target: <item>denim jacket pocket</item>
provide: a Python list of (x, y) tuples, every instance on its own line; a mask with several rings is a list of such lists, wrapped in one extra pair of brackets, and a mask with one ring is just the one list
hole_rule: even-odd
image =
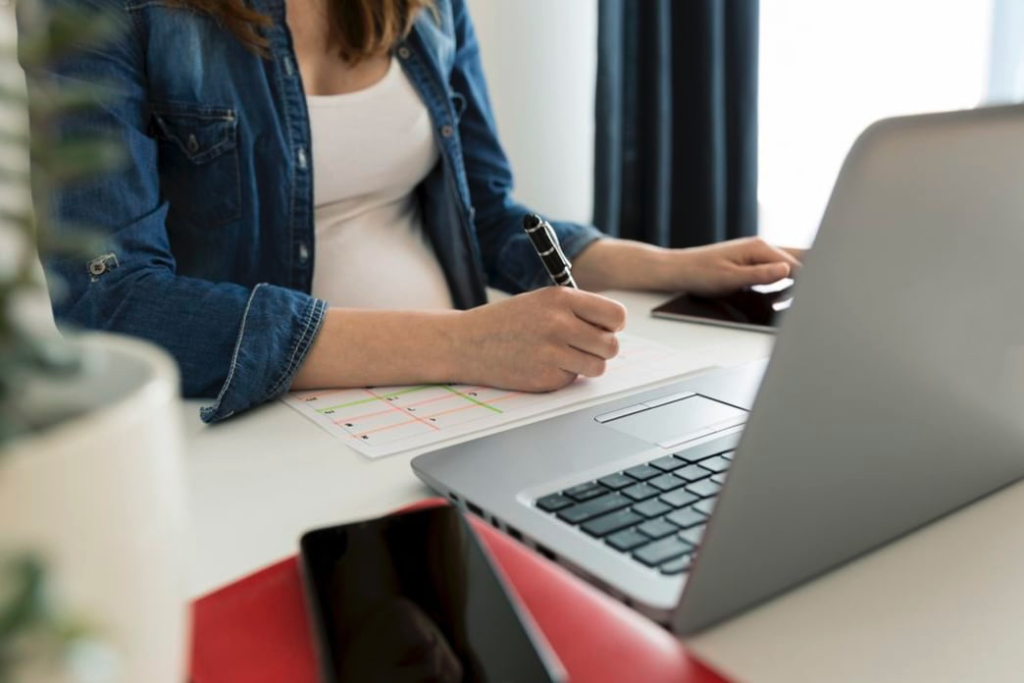
[(241, 217), (241, 192), (239, 162), (237, 147), (237, 113), (232, 109), (174, 103), (153, 105), (153, 132), (159, 143), (158, 162), (162, 193), (170, 204), (170, 211), (185, 216), (195, 225), (214, 227), (234, 221)]

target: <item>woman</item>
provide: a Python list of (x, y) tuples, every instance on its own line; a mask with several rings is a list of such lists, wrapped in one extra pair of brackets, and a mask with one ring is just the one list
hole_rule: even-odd
[[(221, 420), (291, 389), (452, 381), (534, 391), (553, 390), (580, 376), (600, 376), (626, 318), (621, 305), (593, 293), (546, 287), (547, 277), (520, 226), (527, 209), (513, 202), (511, 171), (497, 139), (474, 31), (463, 0), (62, 0), (112, 12), (124, 26), (117, 40), (79, 54), (29, 81), (115, 82), (124, 96), (101, 110), (67, 120), (64, 132), (112, 130), (126, 145), (131, 162), (120, 172), (60, 191), (52, 205), (58, 224), (103, 226), (111, 246), (88, 262), (51, 263), (71, 294), (54, 306), (59, 319), (148, 338), (169, 350), (181, 366), (185, 395), (217, 397), (201, 414), (206, 421)], [(667, 250), (603, 237), (592, 227), (556, 221), (554, 225), (583, 290), (636, 289), (714, 293), (781, 279), (800, 266), (794, 255), (750, 239), (690, 250)], [(486, 305), (485, 284), (523, 295)]]

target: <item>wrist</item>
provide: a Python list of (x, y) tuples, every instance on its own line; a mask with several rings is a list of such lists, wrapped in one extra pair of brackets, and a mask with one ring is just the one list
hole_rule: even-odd
[(690, 254), (688, 250), (677, 249), (673, 250), (658, 247), (653, 250), (646, 265), (646, 273), (649, 280), (645, 289), (659, 291), (676, 291), (684, 288), (684, 283), (689, 269)]
[(678, 289), (686, 279), (688, 263), (692, 256), (689, 250), (674, 250), (627, 240), (604, 238), (583, 251), (574, 267), (574, 274), (582, 288), (594, 291), (609, 289), (655, 290), (668, 291)]
[(428, 335), (430, 343), (424, 346), (433, 352), (423, 359), (423, 368), (424, 380), (430, 383), (463, 382), (465, 375), (465, 366), (473, 345), (467, 341), (467, 311), (454, 310), (428, 314), (430, 331)]

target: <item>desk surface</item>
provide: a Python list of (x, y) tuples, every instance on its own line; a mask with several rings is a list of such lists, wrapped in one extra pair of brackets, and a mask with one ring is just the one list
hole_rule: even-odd
[[(693, 651), (737, 680), (776, 681), (970, 681), (1024, 679), (1024, 589), (1024, 484), (1016, 485), (688, 642)], [(187, 471), (195, 542), (190, 589), (197, 596), (295, 552), (300, 533), (314, 527), (379, 515), (430, 494), (409, 469), (409, 457), (400, 455), (371, 461), (351, 450), (288, 407), (276, 402), (212, 427), (201, 425), (195, 401), (188, 403)], [(612, 293), (631, 311), (627, 331), (703, 355), (723, 367), (764, 357), (770, 353), (772, 338), (767, 335), (649, 318), (648, 310), (665, 297), (633, 293)]]

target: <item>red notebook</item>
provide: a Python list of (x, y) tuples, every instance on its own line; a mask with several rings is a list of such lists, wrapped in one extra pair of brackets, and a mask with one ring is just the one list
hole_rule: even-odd
[[(473, 527), (557, 655), (572, 682), (611, 682), (630, 681), (688, 683), (721, 683), (724, 679), (689, 655), (673, 635), (476, 518), (471, 518)], [(195, 601), (191, 669), (192, 683), (318, 683), (297, 558), (289, 558)]]

